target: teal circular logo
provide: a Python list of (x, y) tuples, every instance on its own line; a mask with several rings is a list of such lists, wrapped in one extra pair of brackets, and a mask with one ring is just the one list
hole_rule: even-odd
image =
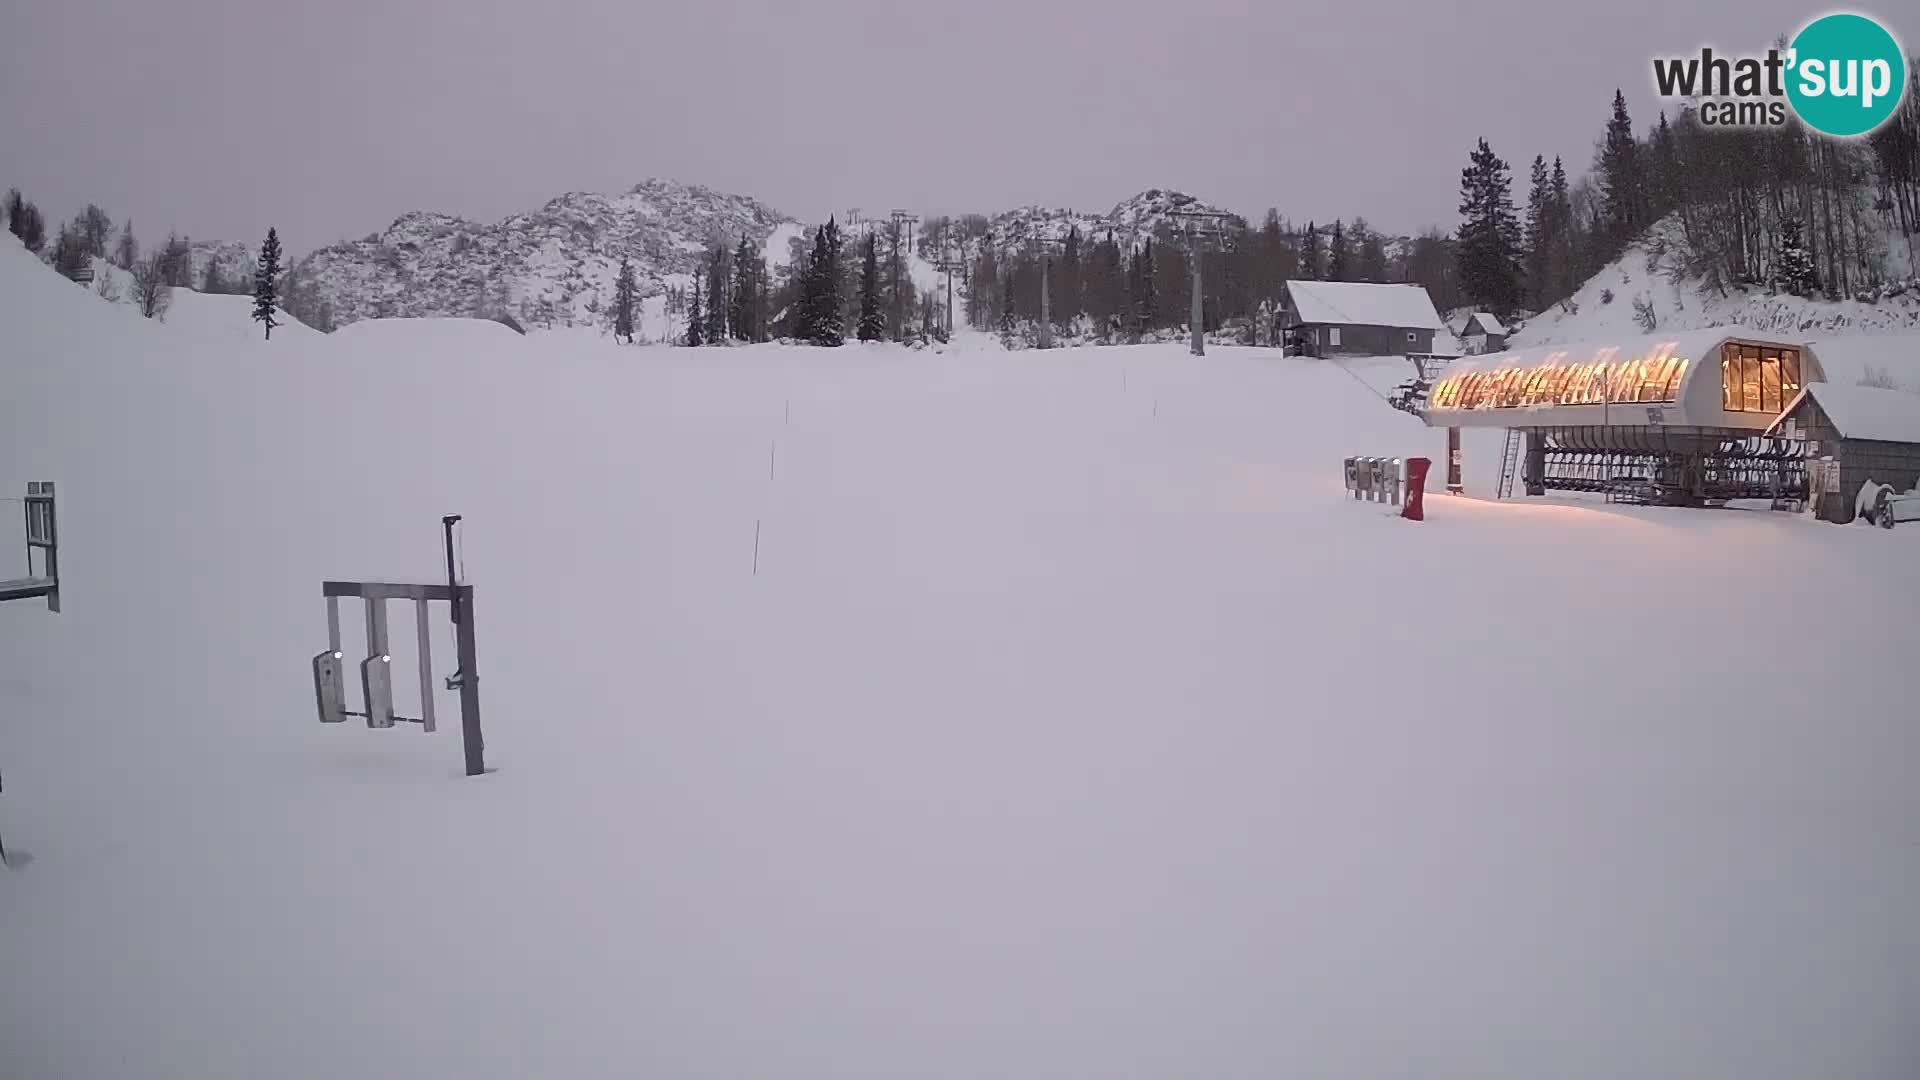
[(1816, 131), (1830, 136), (1849, 137), (1870, 133), (1895, 113), (1907, 88), (1908, 74), (1904, 50), (1889, 32), (1873, 19), (1850, 12), (1822, 16), (1804, 27), (1790, 44), (1787, 94), (1790, 104), (1802, 121)]

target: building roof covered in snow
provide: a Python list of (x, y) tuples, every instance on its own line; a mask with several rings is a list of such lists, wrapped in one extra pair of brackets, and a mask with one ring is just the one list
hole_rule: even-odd
[(1418, 285), (1290, 280), (1284, 284), (1298, 322), (1309, 324), (1359, 325), (1415, 329), (1442, 330), (1445, 326), (1425, 289)]
[(1779, 426), (1801, 409), (1806, 400), (1814, 400), (1842, 438), (1920, 444), (1920, 394), (1900, 390), (1866, 386), (1821, 383), (1807, 385), (1785, 409), (1774, 427)]
[(1480, 332), (1490, 335), (1505, 335), (1508, 331), (1496, 317), (1489, 313), (1477, 311), (1470, 314), (1464, 328), (1464, 332), (1471, 333), (1473, 327), (1477, 322)]
[(1460, 359), (1449, 365), (1430, 393), (1426, 420), (1431, 426), (1556, 427), (1573, 425), (1662, 427), (1759, 431), (1770, 426), (1803, 386), (1825, 381), (1824, 369), (1811, 349), (1800, 342), (1736, 326), (1685, 332), (1540, 346)]

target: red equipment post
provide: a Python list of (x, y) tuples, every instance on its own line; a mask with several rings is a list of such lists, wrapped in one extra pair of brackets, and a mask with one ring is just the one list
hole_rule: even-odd
[(1407, 459), (1407, 484), (1406, 497), (1401, 517), (1419, 522), (1424, 520), (1423, 507), (1424, 484), (1431, 466), (1431, 459), (1416, 457)]

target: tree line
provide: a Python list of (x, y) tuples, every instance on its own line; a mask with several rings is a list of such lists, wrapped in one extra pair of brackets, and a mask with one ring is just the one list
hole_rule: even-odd
[[(116, 303), (126, 296), (145, 318), (163, 318), (170, 305), (172, 289), (187, 288), (208, 294), (251, 295), (255, 298), (253, 319), (262, 323), (267, 339), (276, 326), (280, 285), (284, 277), (280, 261), (282, 254), (276, 229), (270, 228), (251, 276), (225, 274), (215, 253), (210, 253), (196, 280), (190, 238), (174, 233), (143, 257), (131, 217), (121, 223), (117, 235), (110, 214), (91, 202), (70, 221), (60, 225), (49, 248), (44, 213), (16, 187), (0, 201), (0, 219), (28, 251), (44, 258), (62, 275), (77, 281), (93, 276), (95, 293)], [(128, 292), (123, 294), (112, 273), (115, 268), (129, 276)], [(95, 259), (106, 264), (100, 276), (91, 275)]]
[(1209, 334), (1235, 327), (1250, 344), (1270, 339), (1280, 285), (1290, 279), (1385, 283), (1416, 282), (1442, 292), (1452, 287), (1444, 252), (1430, 236), (1397, 241), (1378, 232), (1362, 218), (1298, 225), (1270, 208), (1258, 229), (1237, 217), (1229, 218), (1217, 236), (1194, 242), (1170, 225), (1123, 239), (1111, 228), (1090, 236), (1072, 224), (1061, 241), (1000, 240), (988, 225), (980, 236), (962, 228), (973, 253), (966, 266), (967, 320), (971, 327), (1010, 338), (1028, 335), (1045, 314), (1056, 330), (1101, 342), (1140, 341), (1157, 332), (1186, 328), (1190, 322), (1193, 260), (1200, 259), (1203, 324)]
[[(913, 242), (896, 228), (884, 242), (878, 231), (869, 231), (857, 239), (856, 257), (849, 258), (848, 240), (836, 218), (810, 231), (808, 244), (776, 274), (748, 236), (743, 234), (735, 245), (711, 244), (687, 287), (670, 286), (664, 289), (664, 311), (674, 343), (692, 347), (777, 340), (826, 347), (840, 346), (848, 339), (918, 343), (947, 339), (947, 323), (935, 292), (917, 293), (907, 268), (906, 245)], [(631, 260), (623, 257), (619, 267), (610, 314), (615, 340), (635, 341), (642, 299)]]
[(1451, 238), (1461, 294), (1469, 302), (1504, 316), (1568, 304), (1579, 287), (1638, 240), (1644, 240), (1651, 263), (1672, 277), (1696, 279), (1723, 295), (1736, 288), (1758, 288), (1810, 297), (1875, 301), (1889, 284), (1888, 237), (1906, 247), (1911, 265), (1920, 228), (1920, 95), (1909, 94), (1891, 119), (1863, 140), (1838, 140), (1812, 133), (1792, 117), (1785, 126), (1736, 128), (1707, 124), (1690, 102), (1637, 133), (1622, 93), (1616, 90), (1588, 175), (1570, 184), (1561, 160), (1532, 159), (1524, 218), (1515, 206), (1509, 166), (1480, 139), (1461, 175), (1460, 226)]

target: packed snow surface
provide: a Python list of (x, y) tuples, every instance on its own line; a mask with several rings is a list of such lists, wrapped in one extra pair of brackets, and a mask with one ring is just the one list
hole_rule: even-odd
[[(1057, 352), (619, 348), (594, 335), (516, 335), (443, 324), (256, 343), (169, 335), (0, 247), (0, 494), (42, 477), (59, 482), (65, 612), (0, 607), (0, 836), (32, 862), (0, 877), (0, 1075), (12, 1080), (241, 1080), (832, 1077), (841, 1080), (1381, 1078), (1911, 1078), (1920, 1067), (1920, 792), (1910, 678), (1919, 641), (1920, 528), (1831, 527), (1788, 515), (1428, 499), (1424, 524), (1344, 497), (1338, 463), (1350, 453), (1441, 456), (1442, 437), (1375, 396), (1405, 365), (1340, 365), (1223, 347), (1196, 361), (1178, 346)], [(318, 724), (307, 661), (325, 645), (323, 578), (438, 579), (443, 513), (463, 513), (491, 775), (462, 778), (454, 696), (440, 694), (440, 733)], [(398, 706), (414, 709), (411, 613), (393, 608)], [(1490, 487), (1500, 433), (1469, 432), (1469, 485)], [(435, 612), (437, 675), (452, 667), (449, 628)], [(358, 604), (345, 604), (348, 656), (360, 657)]]

